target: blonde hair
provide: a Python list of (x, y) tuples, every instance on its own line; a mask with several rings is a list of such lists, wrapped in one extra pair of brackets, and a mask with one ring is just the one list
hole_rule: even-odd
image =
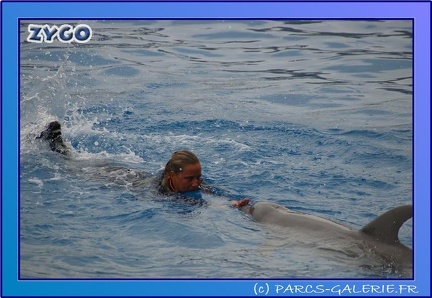
[(182, 171), (184, 166), (187, 165), (199, 164), (200, 162), (197, 156), (193, 152), (186, 150), (180, 150), (182, 151), (177, 151), (173, 153), (171, 158), (166, 164), (161, 182), (161, 187), (164, 192), (170, 192), (171, 190), (169, 186), (169, 176), (172, 171), (177, 174)]

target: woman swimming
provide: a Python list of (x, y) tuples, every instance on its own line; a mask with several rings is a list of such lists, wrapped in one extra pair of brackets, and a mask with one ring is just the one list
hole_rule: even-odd
[[(186, 150), (173, 152), (171, 159), (166, 164), (158, 186), (158, 190), (160, 194), (168, 195), (171, 194), (183, 194), (188, 192), (197, 191), (218, 195), (227, 196), (225, 193), (215, 188), (210, 186), (203, 182), (201, 171), (201, 164), (198, 158), (193, 152)], [(57, 121), (53, 121), (48, 124), (47, 129), (42, 132), (38, 138), (48, 141), (51, 150), (67, 156), (72, 155), (72, 149), (66, 145), (62, 137), (61, 128), (61, 124)], [(244, 199), (232, 201), (230, 206), (237, 207), (241, 207), (246, 205), (251, 201), (247, 198)]]
[(166, 164), (160, 184), (160, 191), (164, 193), (176, 192), (195, 191), (199, 189), (202, 183), (201, 166), (199, 159), (195, 154), (186, 150), (173, 152), (171, 159)]

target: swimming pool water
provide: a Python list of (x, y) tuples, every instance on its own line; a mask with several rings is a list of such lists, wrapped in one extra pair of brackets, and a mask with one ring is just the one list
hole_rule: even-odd
[[(230, 198), (203, 195), (209, 206), (194, 206), (155, 195), (153, 183), (133, 185), (128, 177), (132, 172), (106, 170), (116, 166), (156, 177), (174, 150), (190, 149), (200, 157), (205, 179), (237, 197), (248, 197), (255, 201), (271, 201), (297, 211), (315, 214), (358, 229), (387, 209), (412, 202), (412, 26), (411, 21), (299, 21), (231, 20), (116, 21), (84, 20), (93, 30), (93, 38), (88, 44), (30, 44), (26, 40), (28, 22), (21, 22), (20, 72), (20, 278), (240, 278), (249, 277), (316, 278), (399, 277), (403, 274), (366, 257), (355, 251), (330, 254), (324, 244), (306, 245), (302, 239), (289, 239), (283, 230), (259, 224), (239, 210), (228, 208)], [(52, 119), (62, 122), (64, 139), (76, 150), (74, 156), (68, 159), (50, 151), (47, 146), (35, 138)], [(412, 224), (409, 220), (401, 230), (401, 241), (412, 246)]]

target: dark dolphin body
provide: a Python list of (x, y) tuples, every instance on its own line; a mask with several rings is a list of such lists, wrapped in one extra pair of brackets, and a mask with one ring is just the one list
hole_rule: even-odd
[(62, 137), (61, 126), (59, 122), (57, 121), (53, 121), (48, 124), (48, 125), (47, 129), (43, 131), (37, 139), (42, 139), (47, 140), (52, 151), (54, 151), (60, 153), (64, 155), (70, 155), (71, 153), (71, 149), (65, 144), (63, 139)]
[(380, 257), (385, 259), (389, 264), (397, 269), (405, 277), (412, 277), (412, 250), (400, 242), (398, 236), (400, 227), (409, 219), (412, 218), (412, 205), (405, 205), (394, 208), (381, 215), (359, 230), (354, 230), (335, 222), (313, 215), (303, 213), (295, 212), (277, 204), (266, 202), (259, 202), (252, 206), (245, 206), (240, 209), (249, 214), (258, 222), (284, 227), (306, 235), (316, 241), (316, 239), (325, 239), (334, 243), (335, 247), (341, 243), (344, 245), (347, 243), (358, 242), (361, 248), (367, 252), (372, 252)]

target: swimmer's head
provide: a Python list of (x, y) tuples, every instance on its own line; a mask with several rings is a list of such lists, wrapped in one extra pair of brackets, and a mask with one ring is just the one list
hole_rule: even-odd
[(169, 192), (181, 192), (197, 190), (201, 184), (202, 181), (201, 176), (201, 166), (200, 162), (198, 158), (195, 154), (190, 151), (186, 150), (174, 152), (170, 160), (166, 164), (164, 172), (164, 176), (161, 182), (161, 185), (164, 191)]

